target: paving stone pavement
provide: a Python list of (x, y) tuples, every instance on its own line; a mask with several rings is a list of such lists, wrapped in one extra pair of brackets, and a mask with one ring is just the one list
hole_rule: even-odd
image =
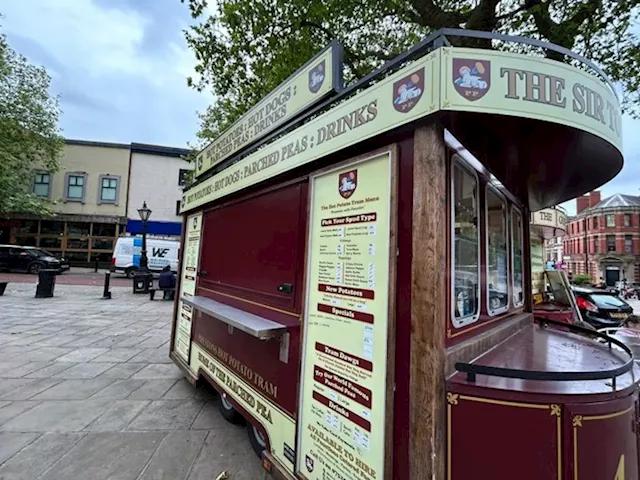
[(147, 296), (133, 295), (128, 288), (114, 287), (112, 300), (101, 300), (102, 288), (93, 286), (56, 285), (54, 299), (34, 299), (35, 285), (10, 283), (0, 301), (0, 480), (116, 480), (213, 480), (225, 469), (230, 473), (230, 480), (262, 480), (267, 478), (249, 444), (245, 428), (227, 423), (219, 414), (216, 396), (205, 389), (192, 387), (168, 358), (172, 304), (164, 301), (149, 301)]

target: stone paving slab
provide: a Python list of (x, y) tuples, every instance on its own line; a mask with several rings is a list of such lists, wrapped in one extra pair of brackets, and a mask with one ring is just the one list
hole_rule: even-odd
[(49, 468), (65, 454), (87, 434), (83, 432), (81, 433), (51, 434), (44, 434), (20, 451), (14, 456), (0, 467), (0, 479), (5, 480), (29, 480), (37, 478)]
[(136, 480), (148, 461), (155, 452), (166, 433), (162, 432), (143, 432), (126, 434), (118, 432), (89, 433), (69, 452), (39, 478), (43, 480), (78, 479), (107, 480), (111, 479), (126, 480)]
[(217, 395), (209, 389), (195, 388), (184, 379), (182, 373), (168, 358), (172, 302), (149, 301), (148, 296), (131, 295), (131, 288), (112, 287), (113, 300), (103, 301), (101, 287), (57, 285), (52, 299), (34, 299), (34, 282), (26, 284), (9, 284), (0, 303), (0, 480), (108, 479), (113, 480), (210, 480), (226, 469), (232, 480), (261, 480), (267, 477), (249, 443), (245, 427), (227, 423), (218, 412)]

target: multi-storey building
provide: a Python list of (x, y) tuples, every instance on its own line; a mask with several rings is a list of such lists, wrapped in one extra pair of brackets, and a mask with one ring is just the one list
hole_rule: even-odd
[(640, 282), (640, 197), (628, 195), (616, 194), (601, 201), (600, 191), (595, 191), (576, 199), (576, 215), (569, 219), (567, 232), (563, 240), (564, 259), (570, 271), (576, 274), (588, 274), (596, 282), (602, 277), (611, 286), (617, 281), (625, 279), (629, 282)]
[(49, 218), (20, 216), (5, 221), (0, 229), (0, 242), (39, 247), (63, 256), (76, 265), (92, 264), (96, 260), (103, 263), (110, 262), (117, 236), (134, 235), (140, 231), (140, 220), (137, 210), (144, 200), (153, 211), (149, 224), (149, 233), (164, 236), (180, 236), (180, 225), (175, 206), (180, 199), (182, 184), (192, 166), (182, 158), (189, 150), (148, 145), (66, 140), (59, 170), (55, 172), (36, 171), (33, 180), (33, 192), (40, 197), (55, 201), (54, 209), (56, 216)]

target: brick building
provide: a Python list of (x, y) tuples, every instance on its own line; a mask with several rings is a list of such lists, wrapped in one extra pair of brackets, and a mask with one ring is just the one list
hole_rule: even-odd
[(600, 191), (595, 191), (576, 199), (576, 216), (569, 218), (566, 234), (563, 240), (564, 259), (569, 270), (575, 274), (589, 274), (595, 283), (601, 276), (609, 285), (613, 285), (616, 281), (626, 279), (630, 282), (640, 283), (640, 197), (636, 196), (616, 194), (601, 201)]

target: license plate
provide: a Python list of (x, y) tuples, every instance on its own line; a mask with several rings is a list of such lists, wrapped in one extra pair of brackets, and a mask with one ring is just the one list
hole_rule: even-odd
[(613, 318), (618, 318), (622, 319), (627, 318), (629, 314), (625, 313), (612, 313), (609, 315)]

